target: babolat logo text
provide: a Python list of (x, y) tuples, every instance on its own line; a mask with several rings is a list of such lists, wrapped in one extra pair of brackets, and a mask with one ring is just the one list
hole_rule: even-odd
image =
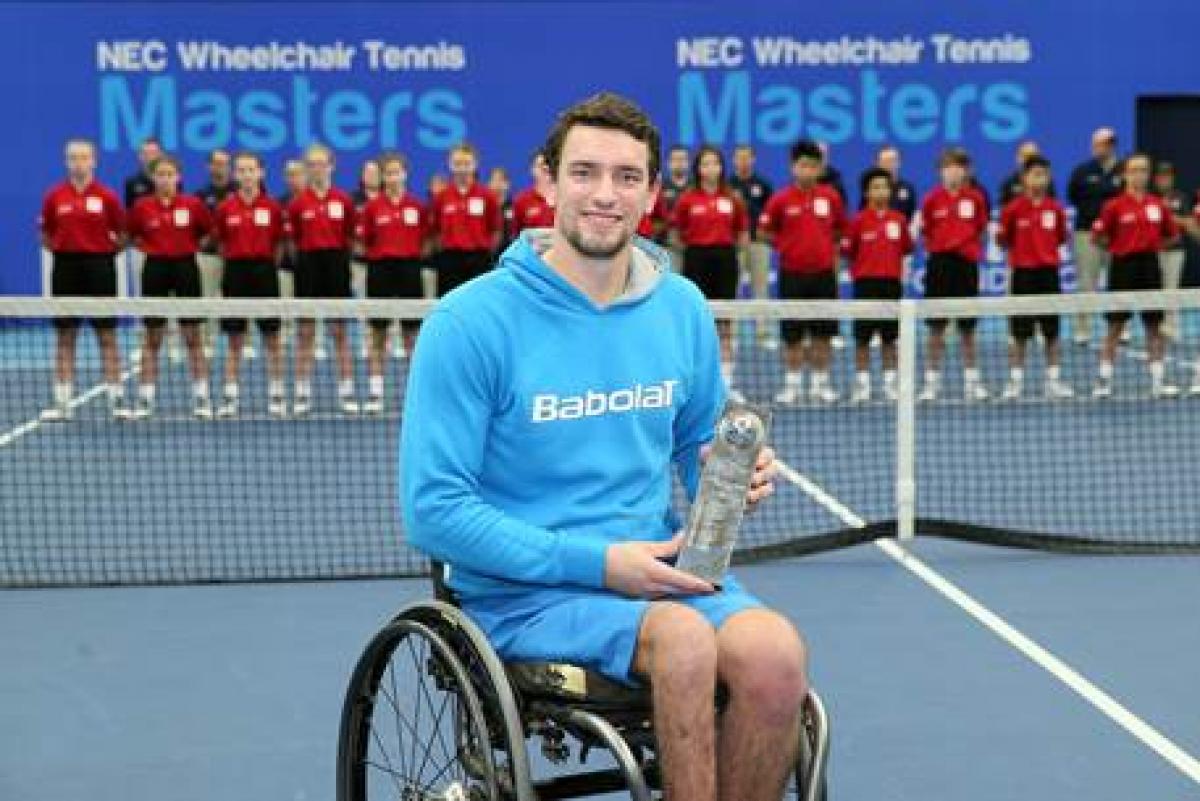
[(533, 399), (532, 422), (537, 423), (623, 413), (644, 409), (672, 407), (674, 388), (678, 385), (678, 380), (668, 380), (657, 384), (638, 384), (631, 388), (621, 389), (606, 393), (589, 390), (581, 395), (536, 394)]

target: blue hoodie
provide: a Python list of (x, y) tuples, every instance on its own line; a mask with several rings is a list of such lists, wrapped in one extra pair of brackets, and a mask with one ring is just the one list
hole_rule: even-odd
[(699, 474), (698, 450), (710, 437), (724, 400), (715, 324), (709, 308), (693, 283), (671, 272), (667, 254), (645, 240), (636, 239), (626, 292), (603, 309), (557, 274), (539, 255), (550, 245), (547, 231), (527, 231), (504, 252), (497, 269), (447, 295), (423, 323), (411, 367), (401, 431), (401, 507), (409, 543), (452, 567), (450, 583), (465, 601), (535, 590), (531, 585), (603, 587), (606, 546), (616, 541), (668, 539), (678, 527), (671, 510), (673, 462), (690, 497), (695, 497)]

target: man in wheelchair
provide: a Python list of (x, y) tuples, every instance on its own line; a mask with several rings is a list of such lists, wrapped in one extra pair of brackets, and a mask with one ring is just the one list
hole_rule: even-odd
[[(634, 233), (659, 191), (660, 135), (643, 111), (621, 97), (602, 93), (565, 110), (550, 132), (545, 149), (557, 218), (553, 228), (527, 231), (505, 251), (496, 269), (447, 295), (424, 321), (411, 368), (401, 438), (401, 504), (409, 543), (448, 565), (447, 584), (505, 662), (561, 662), (575, 664), (627, 684), (649, 683), (666, 798), (689, 801), (779, 799), (796, 757), (801, 705), (808, 690), (804, 646), (794, 627), (727, 576), (718, 589), (671, 566), (682, 540), (671, 511), (672, 467), (694, 499), (704, 450), (725, 401), (715, 320), (696, 286), (670, 269), (668, 254)], [(774, 454), (764, 448), (746, 501), (752, 506), (773, 493)], [(726, 700), (719, 714), (715, 700), (719, 686)]]

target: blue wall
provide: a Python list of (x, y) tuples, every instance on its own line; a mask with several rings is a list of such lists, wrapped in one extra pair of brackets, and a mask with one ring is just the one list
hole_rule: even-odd
[[(101, 145), (101, 178), (115, 186), (135, 168), (134, 146), (145, 135), (155, 135), (185, 159), (185, 179), (192, 188), (203, 182), (203, 152), (215, 146), (259, 148), (277, 181), (280, 162), (314, 138), (330, 143), (342, 154), (339, 182), (351, 185), (361, 159), (391, 146), (409, 153), (418, 185), (443, 165), (445, 147), (464, 136), (481, 145), (484, 165), (505, 164), (521, 185), (529, 152), (540, 143), (557, 109), (582, 96), (607, 87), (639, 98), (660, 122), (666, 141), (736, 143), (748, 139), (760, 147), (762, 168), (778, 180), (785, 176), (785, 147), (800, 134), (831, 141), (835, 162), (853, 177), (884, 140), (903, 146), (907, 175), (923, 187), (932, 179), (934, 154), (949, 141), (963, 144), (975, 152), (980, 175), (990, 189), (1010, 168), (1016, 140), (1035, 137), (1056, 163), (1061, 176), (1086, 153), (1088, 134), (1097, 125), (1110, 124), (1129, 142), (1137, 94), (1200, 91), (1200, 65), (1193, 48), (1200, 22), (1200, 3), (1152, 1), (1124, 4), (1080, 0), (922, 3), (918, 6), (885, 0), (842, 3), (718, 2), (645, 2), (627, 3), (319, 3), (4, 4), (0, 9), (0, 88), (8, 101), (0, 142), (11, 166), (0, 195), (0, 295), (41, 291), (33, 223), (41, 194), (62, 173), (62, 141), (73, 134), (93, 138)], [(209, 41), (226, 46), (283, 44), (342, 45), (343, 62), (325, 70), (215, 70), (184, 64), (183, 50), (195, 51)], [(831, 64), (825, 52), (819, 64), (783, 66), (766, 63), (783, 36), (802, 41), (899, 40), (911, 63)], [(378, 46), (434, 46), (437, 62), (425, 69), (387, 69)], [(952, 40), (1000, 40), (999, 63), (954, 63)], [(715, 37), (718, 47), (694, 46), (698, 37)], [(139, 43), (126, 52), (117, 43)]]

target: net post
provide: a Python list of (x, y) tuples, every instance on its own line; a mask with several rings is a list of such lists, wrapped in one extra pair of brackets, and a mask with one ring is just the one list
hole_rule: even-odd
[(915, 419), (917, 359), (917, 308), (915, 299), (902, 299), (900, 305), (897, 375), (896, 438), (896, 479), (897, 531), (900, 541), (912, 540), (915, 535), (916, 490), (915, 481)]

